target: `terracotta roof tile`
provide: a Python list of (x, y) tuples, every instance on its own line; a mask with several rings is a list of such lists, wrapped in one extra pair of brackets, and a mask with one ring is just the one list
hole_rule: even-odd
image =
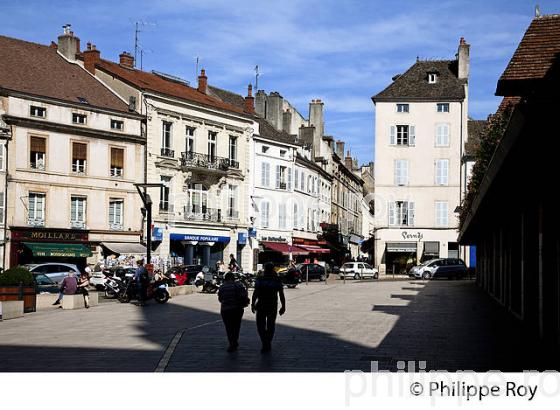
[(83, 107), (88, 106), (124, 112), (128, 112), (128, 105), (109, 90), (82, 68), (76, 64), (72, 64), (58, 54), (56, 48), (7, 37), (0, 35), (0, 87), (7, 90), (79, 104), (82, 97), (89, 103)]
[(135, 69), (126, 68), (117, 63), (102, 59), (96, 64), (96, 68), (111, 74), (132, 85), (140, 89), (170, 96), (207, 106), (239, 114), (244, 114), (243, 109), (214, 97), (203, 93), (192, 87), (176, 82), (165, 79), (155, 74)]

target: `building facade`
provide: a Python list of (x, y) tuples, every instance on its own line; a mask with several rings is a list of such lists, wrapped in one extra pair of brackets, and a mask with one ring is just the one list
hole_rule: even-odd
[(469, 45), (461, 38), (457, 58), (453, 60), (429, 61), (418, 61), (403, 74), (393, 77), (393, 83), (372, 98), (376, 109), (375, 140), (376, 246), (375, 263), (381, 267), (380, 271), (404, 273), (408, 266), (430, 258), (460, 256), (457, 235), (458, 220), (455, 213), (461, 201), (461, 182), (462, 178), (461, 155), (467, 136)]
[(0, 47), (3, 57), (0, 63), (0, 115), (10, 128), (11, 137), (3, 151), (2, 165), (8, 175), (7, 190), (3, 192), (6, 240), (5, 266), (53, 261), (74, 263), (83, 268), (87, 262), (95, 262), (107, 256), (115, 243), (140, 247), (141, 231), (140, 200), (133, 184), (144, 181), (144, 163), (145, 141), (142, 135), (142, 117), (130, 111), (127, 103), (109, 90), (76, 63), (76, 56), (79, 51), (79, 41), (67, 27), (56, 43), (50, 47), (0, 36)]

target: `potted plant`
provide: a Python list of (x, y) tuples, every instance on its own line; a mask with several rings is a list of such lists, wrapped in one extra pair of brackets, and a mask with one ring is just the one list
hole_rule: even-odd
[(36, 294), (34, 278), (30, 271), (24, 267), (14, 267), (0, 273), (0, 301), (11, 301), (24, 300), (24, 312), (34, 312), (36, 307)]

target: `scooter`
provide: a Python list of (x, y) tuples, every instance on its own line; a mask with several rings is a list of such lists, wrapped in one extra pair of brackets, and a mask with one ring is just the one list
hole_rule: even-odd
[[(170, 295), (168, 291), (168, 285), (162, 281), (157, 281), (153, 283), (149, 283), (146, 292), (146, 301), (153, 298), (156, 302), (162, 304), (166, 303), (169, 299)], [(118, 300), (122, 303), (127, 303), (133, 299), (137, 299), (138, 290), (135, 282), (133, 278), (125, 278), (125, 287), (119, 291), (118, 296)]]

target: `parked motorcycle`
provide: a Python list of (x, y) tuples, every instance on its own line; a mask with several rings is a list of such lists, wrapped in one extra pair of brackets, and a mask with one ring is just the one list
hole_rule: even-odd
[[(152, 283), (149, 283), (146, 292), (146, 300), (153, 299), (158, 303), (162, 304), (167, 302), (170, 297), (168, 290), (168, 285), (163, 281), (159, 280)], [(133, 299), (137, 299), (138, 292), (135, 280), (132, 278), (126, 278), (124, 284), (124, 288), (122, 288), (118, 294), (118, 300), (122, 303), (128, 303)]]
[(240, 271), (237, 277), (240, 282), (248, 289), (250, 288), (254, 288), (255, 281), (255, 277), (252, 273)]
[(105, 285), (104, 284), (105, 292), (105, 298), (117, 298), (119, 294), (125, 286), (124, 282), (120, 278), (111, 276), (106, 276)]

